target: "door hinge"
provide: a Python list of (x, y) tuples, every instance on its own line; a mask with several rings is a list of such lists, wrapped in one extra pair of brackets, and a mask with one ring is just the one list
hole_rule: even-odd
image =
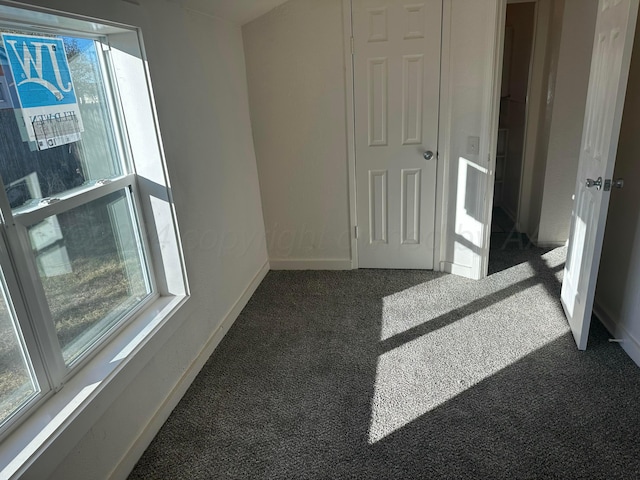
[(359, 235), (359, 231), (358, 226), (355, 226), (354, 229), (354, 235), (355, 239), (358, 239)]
[(354, 37), (352, 37), (350, 38), (351, 54), (354, 55)]

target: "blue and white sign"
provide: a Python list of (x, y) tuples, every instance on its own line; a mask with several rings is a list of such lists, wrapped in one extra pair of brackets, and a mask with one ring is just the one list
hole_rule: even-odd
[(36, 142), (39, 149), (47, 149), (79, 140), (83, 128), (68, 61), (62, 39), (58, 38), (3, 33), (2, 37), (7, 59), (14, 81), (29, 141)]

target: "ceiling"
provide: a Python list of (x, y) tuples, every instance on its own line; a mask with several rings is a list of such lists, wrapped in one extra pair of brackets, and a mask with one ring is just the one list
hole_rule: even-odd
[(242, 25), (268, 12), (277, 6), (286, 2), (288, 0), (178, 0), (184, 7), (196, 10), (208, 14), (214, 15), (234, 22)]

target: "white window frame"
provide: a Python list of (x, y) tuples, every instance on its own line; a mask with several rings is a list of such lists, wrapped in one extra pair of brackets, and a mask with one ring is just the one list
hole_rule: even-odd
[[(113, 124), (121, 126), (121, 154), (129, 164), (131, 173), (108, 182), (96, 182), (90, 187), (57, 195), (54, 201), (8, 218), (2, 233), (9, 251), (0, 244), (0, 261), (27, 348), (32, 352), (40, 352), (40, 357), (31, 357), (34, 373), (40, 380), (49, 379), (44, 391), (0, 431), (0, 478), (12, 478), (26, 473), (35, 476), (43, 458), (63, 458), (151, 357), (180, 326), (170, 319), (189, 297), (189, 291), (180, 239), (141, 34), (136, 27), (0, 0), (0, 22), (67, 35), (102, 39), (107, 59), (102, 69), (109, 68), (113, 102), (110, 109), (114, 113)], [(36, 265), (31, 256), (23, 253), (31, 249), (27, 228), (49, 216), (58, 214), (128, 187), (136, 207), (147, 267), (155, 295), (151, 296), (108, 333), (108, 339), (68, 368), (62, 359), (44, 293), (31, 285), (26, 287), (16, 274), (39, 279)], [(12, 212), (5, 196), (0, 196), (0, 204), (5, 212)], [(48, 333), (44, 337), (36, 332), (47, 329)], [(23, 322), (28, 317), (34, 323)]]

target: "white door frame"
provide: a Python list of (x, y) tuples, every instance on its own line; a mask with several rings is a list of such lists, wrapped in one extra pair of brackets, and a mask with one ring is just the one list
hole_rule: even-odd
[(477, 164), (486, 170), (485, 196), (479, 207), (482, 212), (484, 225), (480, 251), (476, 252), (470, 265), (455, 264), (455, 259), (447, 258), (446, 246), (452, 243), (448, 235), (455, 235), (453, 227), (458, 220), (455, 212), (449, 205), (452, 163), (452, 152), (453, 144), (449, 127), (450, 120), (448, 116), (452, 95), (447, 89), (452, 80), (449, 73), (450, 58), (454, 53), (449, 43), (451, 32), (449, 28), (451, 24), (452, 4), (457, 0), (444, 0), (443, 15), (443, 40), (441, 92), (441, 109), (439, 135), (440, 160), (438, 178), (438, 194), (436, 202), (437, 216), (436, 229), (439, 233), (436, 253), (440, 259), (439, 270), (477, 280), (486, 277), (488, 270), (490, 230), (493, 200), (501, 82), (502, 76), (502, 59), (504, 39), (504, 19), (506, 12), (506, 0), (497, 0), (488, 4), (493, 10), (492, 15), (498, 28), (488, 34), (486, 39), (493, 48), (490, 54), (493, 67), (485, 72), (483, 95), (481, 104), (485, 106), (480, 124), (480, 153)]
[(483, 246), (480, 262), (478, 279), (485, 278), (488, 273), (492, 215), (494, 200), (495, 175), (499, 121), (503, 58), (507, 0), (498, 0), (495, 11), (497, 28), (494, 39), (494, 51), (492, 55), (494, 66), (492, 72), (491, 101), (487, 103), (493, 106), (488, 131), (482, 131), (489, 143), (489, 165), (490, 173), (487, 177), (487, 183), (484, 208), (485, 218), (485, 224)]
[(355, 84), (353, 56), (353, 33), (352, 10), (352, 0), (342, 0), (343, 8), (344, 50), (345, 78), (347, 129), (348, 186), (349, 208), (349, 233), (350, 243), (351, 265), (351, 269), (358, 269), (358, 249), (356, 233), (357, 224), (356, 185), (356, 163), (355, 140), (355, 103), (354, 105)]

